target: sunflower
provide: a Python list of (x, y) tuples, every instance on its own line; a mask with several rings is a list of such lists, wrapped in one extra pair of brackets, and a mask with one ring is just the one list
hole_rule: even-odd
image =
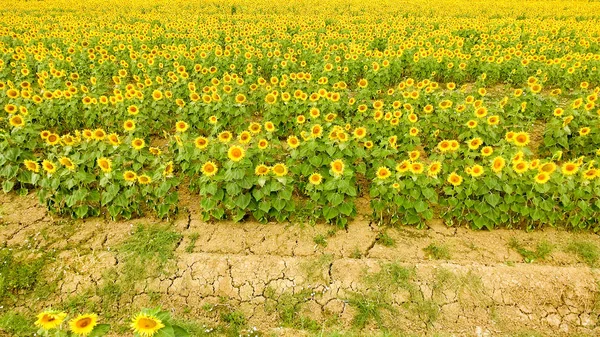
[(528, 163), (524, 161), (518, 161), (513, 164), (513, 170), (517, 173), (521, 174), (527, 171), (529, 167)]
[(168, 177), (172, 177), (173, 175), (174, 170), (174, 166), (173, 161), (169, 161), (166, 165), (164, 170), (163, 171), (163, 176)]
[(212, 115), (213, 116), (210, 116), (208, 120), (209, 124), (213, 124), (214, 125), (218, 122), (218, 118), (216, 116)]
[(271, 132), (275, 131), (275, 127), (273, 123), (271, 122), (266, 122), (264, 127), (267, 132)]
[(357, 139), (363, 139), (366, 135), (367, 131), (366, 128), (362, 127), (358, 127), (360, 128), (356, 128), (353, 132), (353, 136)]
[(368, 86), (368, 82), (367, 80), (363, 78), (364, 79), (359, 80), (358, 82), (358, 86), (362, 89), (366, 88)]
[(564, 109), (560, 108), (556, 108), (553, 113), (554, 116), (559, 117), (563, 115), (564, 113)]
[(544, 172), (550, 174), (554, 172), (556, 170), (557, 166), (552, 162), (547, 162), (549, 163), (544, 163), (540, 165), (539, 165), (538, 169), (540, 172)]
[(103, 157), (102, 157), (97, 160), (97, 164), (103, 172), (108, 173), (110, 173), (112, 170), (112, 162), (110, 159)]
[(222, 131), (224, 132), (219, 133), (218, 138), (219, 141), (223, 143), (228, 143), (232, 140), (233, 136), (231, 132), (227, 131)]
[(70, 134), (66, 134), (61, 137), (61, 141), (67, 146), (71, 146), (75, 144), (76, 143), (76, 139), (72, 136)]
[(249, 125), (248, 130), (253, 134), (257, 134), (261, 131), (262, 127), (259, 123), (254, 122)]
[(599, 176), (600, 171), (599, 170), (594, 168), (589, 168), (591, 169), (587, 169), (583, 174), (583, 178), (587, 180), (592, 180)]
[(143, 139), (139, 138), (136, 138), (132, 140), (131, 145), (135, 150), (140, 150), (145, 147), (145, 142)]
[(322, 126), (319, 124), (315, 124), (311, 129), (311, 136), (314, 138), (318, 138), (322, 136), (323, 130)]
[(106, 134), (104, 130), (100, 129), (97, 129), (93, 131), (93, 133), (92, 138), (96, 140), (103, 140), (106, 136)]
[(469, 174), (473, 177), (478, 177), (484, 174), (484, 168), (480, 165), (475, 165), (469, 168)]
[(244, 158), (245, 154), (245, 153), (244, 149), (238, 146), (233, 146), (229, 148), (228, 153), (228, 158), (233, 161), (236, 162), (238, 162)]
[(55, 164), (48, 160), (44, 160), (42, 163), (42, 167), (47, 173), (51, 174), (57, 171), (57, 167)]
[(89, 335), (97, 324), (97, 314), (86, 314), (84, 315), (80, 315), (70, 321), (69, 324), (70, 328), (73, 333), (81, 336), (85, 336)]
[(339, 176), (343, 174), (345, 166), (344, 162), (340, 159), (339, 159), (332, 161), (330, 164), (331, 169), (334, 175)]
[(588, 127), (583, 127), (579, 129), (579, 135), (582, 136), (587, 136), (591, 131), (592, 130)]
[(19, 115), (13, 115), (9, 120), (10, 125), (14, 127), (23, 127), (25, 124), (25, 122), (23, 118)]
[(458, 186), (462, 183), (463, 179), (462, 177), (454, 172), (448, 176), (447, 181), (454, 186)]
[(416, 150), (414, 151), (410, 151), (409, 153), (409, 157), (411, 161), (414, 161), (418, 160), (420, 156), (420, 152)]
[(271, 93), (268, 93), (265, 98), (265, 102), (268, 104), (273, 104), (277, 102), (277, 97)]
[(152, 94), (152, 98), (156, 101), (160, 100), (164, 97), (163, 96), (162, 92), (158, 90), (154, 90)]
[(414, 174), (419, 174), (423, 173), (424, 169), (424, 165), (422, 163), (416, 162), (411, 164), (410, 163), (409, 170)]
[(187, 123), (183, 121), (179, 121), (177, 122), (176, 123), (176, 132), (182, 133), (188, 130), (189, 126), (188, 123)]
[(107, 139), (111, 145), (116, 146), (120, 144), (121, 142), (117, 134), (115, 133), (111, 133), (113, 134), (108, 135)]
[(440, 172), (442, 168), (442, 166), (440, 162), (436, 161), (434, 162), (432, 162), (428, 167), (427, 171), (427, 175), (430, 177), (436, 177)]
[(289, 136), (287, 139), (287, 143), (290, 148), (293, 149), (297, 148), (300, 144), (300, 143), (297, 137), (295, 136)]
[(152, 182), (152, 178), (147, 175), (143, 174), (145, 175), (142, 175), (138, 176), (138, 183), (143, 184), (143, 185), (150, 184)]
[(545, 172), (540, 172), (534, 176), (534, 181), (539, 184), (544, 184), (549, 181), (550, 178), (550, 174)]
[(419, 129), (414, 127), (410, 128), (409, 132), (410, 136), (416, 137), (419, 133)]
[(437, 148), (443, 153), (447, 152), (451, 150), (450, 141), (446, 140), (442, 140), (439, 144), (438, 142)]
[(152, 155), (158, 156), (161, 155), (162, 151), (161, 152), (160, 148), (156, 147), (151, 147), (150, 146), (149, 151)]
[(374, 144), (372, 141), (365, 141), (367, 142), (363, 142), (365, 143), (363, 144), (366, 149), (370, 149), (373, 148)]
[(61, 157), (59, 160), (60, 164), (64, 166), (66, 168), (71, 171), (75, 170), (75, 164), (67, 157)]
[(248, 131), (242, 131), (238, 137), (239, 142), (242, 144), (246, 144), (250, 142), (252, 138), (251, 133)]
[(481, 138), (477, 137), (472, 139), (468, 142), (468, 145), (469, 149), (474, 150), (478, 149), (482, 144), (483, 142)]
[(265, 175), (269, 173), (270, 169), (269, 167), (263, 164), (259, 164), (255, 169), (255, 173), (257, 176), (261, 176)]
[(46, 130), (44, 130), (40, 132), (40, 137), (43, 139), (41, 140), (46, 140), (49, 136), (51, 134), (50, 131)]
[(475, 128), (476, 126), (477, 128), (478, 122), (473, 120), (469, 120), (467, 123), (467, 127), (471, 129)]
[(514, 142), (516, 146), (522, 147), (528, 145), (530, 141), (530, 137), (528, 133), (526, 132), (519, 132), (514, 135)]
[(24, 160), (24, 164), (27, 170), (31, 171), (36, 173), (39, 172), (40, 166), (37, 162), (37, 161), (28, 160)]
[(489, 146), (486, 146), (482, 148), (481, 151), (482, 156), (487, 157), (493, 154), (493, 148)]
[(52, 145), (57, 145), (60, 141), (60, 136), (59, 136), (56, 134), (51, 133), (46, 140), (47, 144)]
[(49, 311), (45, 311), (38, 314), (36, 322), (34, 324), (45, 330), (49, 330), (54, 329), (60, 326), (68, 314), (65, 313), (51, 310)]
[(376, 174), (377, 178), (381, 180), (384, 180), (390, 177), (391, 176), (391, 172), (387, 167), (383, 166), (377, 169)]
[(133, 105), (129, 106), (127, 110), (130, 115), (137, 115), (139, 113), (139, 109), (136, 105)]
[(236, 103), (241, 104), (245, 102), (246, 100), (246, 96), (240, 93), (241, 94), (236, 95), (235, 99)]
[(285, 176), (288, 172), (288, 169), (286, 165), (282, 163), (278, 163), (272, 167), (272, 170), (275, 175), (279, 177)]
[(403, 173), (407, 172), (410, 168), (410, 162), (407, 160), (405, 160), (400, 163), (396, 165), (396, 171), (400, 172), (398, 173)]
[(194, 143), (195, 147), (199, 149), (205, 149), (208, 145), (208, 140), (204, 137), (200, 137), (202, 136), (195, 138)]
[(507, 142), (511, 142), (513, 141), (515, 136), (515, 132), (511, 131), (510, 131), (505, 134), (505, 139)]
[(84, 129), (82, 133), (83, 137), (87, 140), (89, 140), (93, 138), (93, 131), (92, 131), (88, 129)]
[(460, 146), (458, 141), (456, 140), (451, 140), (450, 143), (450, 150), (452, 151), (456, 151), (458, 150)]
[(296, 117), (296, 122), (299, 124), (304, 124), (306, 121), (306, 117), (304, 115), (300, 115)]
[(575, 164), (577, 163), (570, 162), (566, 162), (568, 163), (564, 163), (561, 168), (561, 171), (564, 175), (569, 176), (576, 174), (579, 169), (579, 165)]
[(500, 121), (500, 120), (499, 116), (493, 115), (495, 116), (492, 116), (488, 117), (487, 121), (488, 125), (493, 125), (491, 126), (498, 125)]
[(144, 337), (149, 337), (153, 336), (157, 332), (165, 326), (160, 319), (154, 316), (146, 314), (140, 313), (132, 320), (131, 327), (135, 332)]
[(483, 118), (487, 116), (488, 112), (487, 108), (483, 107), (479, 107), (475, 112), (475, 116), (479, 118)]
[(125, 180), (129, 182), (133, 182), (137, 181), (137, 175), (135, 172), (131, 171), (125, 171), (123, 174), (124, 181)]
[(506, 160), (502, 157), (498, 156), (499, 157), (495, 157), (492, 162), (492, 171), (496, 172), (494, 173), (499, 173), (502, 171), (506, 164)]
[(203, 175), (210, 177), (215, 175), (218, 171), (218, 165), (213, 162), (209, 161), (205, 163), (204, 163), (201, 168), (201, 173), (202, 171)]

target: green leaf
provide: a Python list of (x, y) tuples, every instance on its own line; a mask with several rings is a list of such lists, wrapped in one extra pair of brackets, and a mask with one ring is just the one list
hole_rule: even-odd
[(10, 192), (13, 188), (15, 183), (11, 180), (7, 180), (2, 183), (2, 188), (4, 192), (5, 193), (6, 193)]
[(339, 214), (339, 212), (337, 208), (329, 207), (327, 207), (323, 209), (323, 216), (324, 216), (326, 220), (330, 220), (335, 217)]
[(495, 194), (489, 194), (485, 196), (485, 200), (492, 206), (494, 207), (495, 206), (501, 201), (501, 197), (499, 195)]
[(108, 332), (110, 329), (110, 325), (108, 324), (97, 324), (92, 331), (88, 336), (89, 337), (101, 337), (108, 333)]
[(165, 324), (165, 327), (157, 331), (155, 335), (152, 336), (154, 337), (175, 337), (175, 333), (174, 330), (170, 324)]
[(419, 213), (421, 213), (427, 210), (428, 208), (428, 204), (424, 201), (419, 201), (414, 204), (414, 209)]
[(235, 203), (239, 208), (243, 210), (247, 208), (251, 201), (251, 197), (250, 193), (246, 193), (237, 197)]
[(172, 327), (174, 332), (174, 336), (177, 337), (189, 337), (190, 335), (186, 330), (181, 327), (177, 325), (173, 325)]

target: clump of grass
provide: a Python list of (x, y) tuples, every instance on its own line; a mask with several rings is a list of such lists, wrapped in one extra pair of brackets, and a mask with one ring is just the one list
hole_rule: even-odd
[(10, 299), (15, 300), (16, 294), (25, 291), (33, 291), (39, 280), (41, 272), (48, 262), (50, 256), (43, 256), (33, 259), (22, 259), (14, 256), (13, 250), (6, 248), (0, 250), (0, 303), (4, 303)]
[(376, 238), (376, 241), (386, 247), (391, 247), (395, 246), (396, 242), (395, 241), (386, 231), (383, 231), (379, 233)]
[(16, 337), (27, 337), (34, 336), (36, 331), (31, 320), (22, 314), (11, 311), (5, 313), (0, 316), (0, 332), (5, 331), (8, 335)]
[(437, 260), (449, 260), (451, 257), (450, 251), (448, 247), (447, 246), (443, 244), (438, 244), (432, 243), (423, 249), (427, 253), (428, 257)]
[(199, 237), (199, 233), (191, 233), (189, 237), (190, 241), (186, 247), (185, 251), (188, 253), (192, 253), (195, 247), (197, 241)]
[(328, 246), (327, 245), (327, 241), (325, 236), (321, 234), (319, 234), (313, 238), (314, 243), (319, 246), (324, 247)]
[(587, 264), (591, 267), (596, 267), (600, 258), (600, 250), (596, 244), (592, 242), (586, 241), (573, 241), (567, 246), (567, 251), (576, 255)]
[(554, 247), (546, 241), (542, 241), (537, 244), (535, 250), (533, 251), (525, 248), (517, 239), (513, 237), (509, 242), (509, 247), (513, 249), (523, 257), (524, 262), (529, 263), (533, 262), (536, 260), (545, 260), (552, 252)]
[(162, 262), (166, 261), (173, 257), (176, 244), (181, 240), (182, 236), (178, 233), (171, 230), (168, 226), (150, 225), (146, 226), (142, 225), (138, 225), (133, 234), (126, 242), (121, 245), (119, 252), (135, 256), (139, 259), (150, 259), (155, 258)]

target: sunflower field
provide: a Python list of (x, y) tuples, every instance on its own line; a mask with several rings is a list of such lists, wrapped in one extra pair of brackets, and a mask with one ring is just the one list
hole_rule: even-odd
[(0, 4), (0, 184), (4, 193), (37, 193), (40, 201), (55, 213), (80, 218), (103, 215), (126, 219), (152, 213), (163, 219), (177, 212), (181, 191), (196, 196), (205, 219), (292, 221), (303, 218), (345, 226), (357, 213), (358, 199), (367, 199), (374, 222), (423, 226), (430, 219), (441, 218), (449, 225), (466, 224), (475, 229), (503, 227), (533, 228), (546, 225), (600, 230), (600, 103), (600, 1), (415, 1), (408, 4), (385, 0), (368, 3), (356, 0), (336, 1), (197, 2), (129, 1), (126, 6), (107, 0), (94, 3), (79, 1), (23, 2)]

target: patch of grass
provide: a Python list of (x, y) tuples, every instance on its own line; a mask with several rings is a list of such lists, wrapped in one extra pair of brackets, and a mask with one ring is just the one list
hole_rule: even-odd
[(181, 240), (182, 235), (171, 230), (169, 226), (149, 225), (138, 225), (135, 230), (132, 236), (119, 247), (119, 252), (134, 256), (139, 259), (151, 259), (155, 258), (162, 262), (165, 262), (173, 257), (176, 244)]
[(319, 234), (313, 238), (314, 243), (322, 247), (326, 247), (327, 245), (327, 241), (325, 236), (321, 234)]
[(423, 249), (427, 254), (430, 259), (441, 260), (449, 260), (451, 257), (450, 251), (448, 247), (447, 246), (443, 244), (438, 244), (432, 243)]
[(592, 242), (586, 241), (574, 241), (569, 244), (567, 248), (567, 252), (573, 253), (591, 267), (596, 267), (600, 258), (600, 250), (596, 244)]
[(27, 337), (34, 336), (36, 330), (33, 324), (33, 320), (19, 313), (11, 311), (5, 313), (0, 316), (0, 336), (2, 332), (6, 332), (9, 336), (20, 337)]
[(333, 254), (323, 254), (318, 257), (302, 263), (300, 266), (302, 270), (306, 275), (306, 279), (310, 282), (317, 283), (326, 282), (328, 277), (328, 271), (333, 261)]
[(543, 260), (551, 254), (554, 248), (553, 246), (546, 241), (542, 241), (537, 244), (535, 250), (533, 251), (525, 248), (517, 239), (513, 237), (509, 242), (509, 247), (513, 249), (523, 257), (524, 262), (531, 263), (537, 260)]
[(272, 309), (276, 312), (283, 326), (297, 329), (313, 331), (318, 331), (322, 326), (316, 321), (301, 314), (302, 307), (311, 297), (311, 289), (305, 289), (295, 294), (289, 293), (285, 293), (279, 296), (275, 301), (275, 303)]
[(13, 250), (6, 248), (0, 249), (0, 303), (7, 304), (9, 300), (15, 301), (18, 293), (34, 291), (41, 278), (41, 273), (44, 268), (52, 257), (47, 255), (43, 255), (34, 259), (24, 259), (15, 257)]
[(351, 258), (356, 259), (361, 259), (363, 256), (363, 254), (361, 250), (357, 247), (356, 246), (350, 256)]
[(191, 233), (189, 237), (190, 241), (187, 246), (185, 250), (188, 253), (193, 253), (196, 243), (199, 237), (199, 233)]
[(376, 238), (376, 241), (386, 247), (391, 247), (395, 246), (396, 242), (395, 241), (386, 231), (383, 231), (379, 233)]

